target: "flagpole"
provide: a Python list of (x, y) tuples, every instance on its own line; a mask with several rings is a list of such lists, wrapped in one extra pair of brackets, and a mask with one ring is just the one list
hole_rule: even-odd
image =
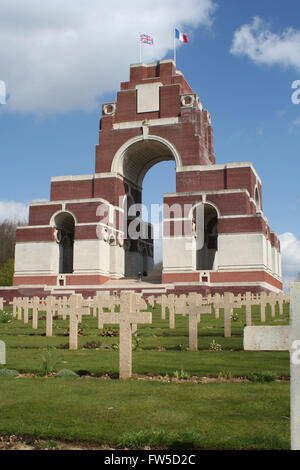
[(174, 57), (175, 67), (176, 65), (176, 39), (175, 28), (173, 32), (174, 36)]
[(139, 60), (140, 58), (139, 63), (142, 63), (142, 45), (141, 36), (139, 39), (139, 46), (140, 44), (139, 51), (139, 56), (140, 54)]

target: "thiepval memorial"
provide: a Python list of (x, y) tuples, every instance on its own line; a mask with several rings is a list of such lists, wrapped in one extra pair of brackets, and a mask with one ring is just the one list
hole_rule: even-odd
[[(163, 237), (163, 266), (161, 283), (154, 286), (162, 292), (198, 292), (204, 294), (229, 291), (235, 293), (270, 291), (277, 292), (282, 291), (280, 242), (271, 229), (262, 207), (262, 183), (251, 162), (216, 164), (213, 143), (213, 129), (210, 113), (202, 107), (201, 98), (191, 88), (172, 60), (162, 60), (155, 63), (130, 65), (130, 80), (122, 83), (115, 102), (103, 104), (95, 163), (95, 173), (90, 175), (56, 176), (51, 179), (51, 194), (49, 202), (35, 202), (30, 205), (29, 226), (18, 228), (15, 259), (14, 291), (28, 295), (67, 290), (90, 295), (101, 290), (124, 289), (151, 289), (151, 281), (146, 287), (147, 277), (153, 268), (153, 231), (150, 222), (143, 222), (141, 211), (143, 179), (149, 169), (159, 161), (174, 160), (176, 167), (176, 193), (164, 194)], [(140, 272), (144, 277), (141, 285), (136, 280)]]

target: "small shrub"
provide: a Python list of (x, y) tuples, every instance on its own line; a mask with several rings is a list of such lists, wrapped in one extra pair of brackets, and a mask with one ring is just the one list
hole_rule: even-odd
[(231, 371), (229, 370), (223, 370), (218, 373), (218, 378), (222, 378), (227, 379), (227, 380), (232, 379), (233, 375)]
[(257, 382), (261, 383), (268, 382), (272, 382), (276, 380), (277, 379), (277, 375), (273, 372), (271, 371), (264, 371), (266, 372), (258, 373), (260, 372), (254, 373), (256, 372), (247, 374), (247, 379), (252, 382), (257, 383)]
[(73, 371), (65, 368), (65, 369), (60, 370), (56, 375), (55, 377), (58, 378), (71, 378), (78, 377), (79, 375)]
[(12, 320), (13, 318), (11, 313), (3, 311), (1, 311), (0, 314), (0, 323), (8, 323), (12, 322)]
[(112, 344), (111, 348), (116, 351), (119, 350), (119, 343), (116, 343)]
[(164, 445), (166, 441), (168, 436), (165, 431), (130, 431), (132, 432), (127, 432), (122, 435), (118, 444), (118, 447), (122, 448), (137, 449), (142, 449), (147, 446), (156, 447)]
[(0, 369), (0, 376), (13, 377), (15, 377), (19, 375), (19, 372), (15, 370), (4, 368), (2, 369)]
[(180, 351), (187, 351), (187, 347), (185, 345), (181, 344), (177, 345), (175, 348), (175, 350)]
[(133, 351), (137, 351), (140, 347), (141, 345), (141, 341), (142, 341), (140, 337), (137, 335), (137, 331), (136, 334), (135, 332), (132, 338), (133, 342), (133, 348), (132, 346)]
[(209, 350), (210, 349), (212, 351), (220, 351), (222, 350), (222, 346), (220, 344), (216, 343), (216, 342), (213, 338), (213, 340), (210, 344)]
[(187, 380), (190, 379), (190, 374), (189, 374), (183, 370), (181, 369), (180, 371), (176, 370), (173, 374), (174, 378), (179, 379)]
[(99, 341), (90, 341), (86, 342), (83, 346), (84, 349), (99, 349), (101, 345), (101, 342)]
[(59, 345), (58, 344), (57, 349), (69, 349), (69, 343), (64, 343)]
[(111, 337), (118, 336), (118, 334), (119, 334), (117, 330), (110, 328), (106, 328), (101, 332), (101, 336), (106, 337)]
[(232, 314), (231, 319), (232, 321), (236, 322), (240, 320), (239, 314), (235, 312), (235, 313)]
[(44, 354), (41, 355), (42, 364), (41, 368), (41, 372), (40, 375), (42, 376), (46, 376), (52, 374), (54, 371), (55, 364), (51, 353), (48, 349)]

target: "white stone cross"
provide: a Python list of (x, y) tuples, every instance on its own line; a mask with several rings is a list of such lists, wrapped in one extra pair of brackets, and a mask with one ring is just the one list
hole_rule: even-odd
[(78, 350), (78, 324), (80, 320), (81, 322), (82, 315), (90, 315), (90, 308), (89, 303), (86, 303), (82, 297), (76, 294), (70, 296), (68, 301), (69, 307), (68, 309), (64, 304), (61, 311), (58, 305), (58, 314), (69, 315), (69, 350)]
[(0, 363), (1, 365), (5, 365), (6, 363), (6, 346), (5, 342), (1, 340), (0, 343)]
[(53, 317), (55, 309), (55, 297), (51, 296), (48, 296), (44, 302), (45, 303), (46, 319), (46, 336), (48, 337), (52, 337), (53, 333)]
[(104, 324), (120, 324), (119, 365), (119, 379), (129, 379), (132, 375), (132, 333), (134, 328), (138, 323), (145, 324), (152, 324), (152, 312), (138, 312), (136, 309), (136, 303), (135, 294), (130, 294), (126, 296), (127, 304), (125, 308), (126, 301), (124, 297), (120, 307), (121, 312), (106, 312), (101, 315)]
[(224, 313), (224, 337), (231, 337), (231, 314), (233, 310), (234, 306), (234, 294), (229, 292), (225, 292), (224, 295), (223, 303)]
[(150, 295), (147, 299), (147, 303), (153, 308), (155, 307), (155, 299), (153, 295), (151, 297)]
[(4, 307), (4, 299), (2, 298), (0, 298), (0, 311), (2, 311)]
[(32, 310), (32, 328), (34, 329), (38, 329), (38, 315), (40, 303), (39, 297), (33, 297), (31, 304)]
[(291, 399), (291, 446), (292, 450), (300, 450), (300, 282), (290, 284), (290, 326), (253, 326), (244, 328), (244, 350), (272, 351), (279, 350), (290, 350), (290, 365), (291, 385), (290, 389)]

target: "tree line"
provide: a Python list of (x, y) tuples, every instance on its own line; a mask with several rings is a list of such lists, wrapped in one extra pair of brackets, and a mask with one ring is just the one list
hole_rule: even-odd
[(16, 234), (16, 230), (18, 226), (25, 225), (25, 221), (17, 221), (5, 220), (0, 223), (0, 286), (8, 286), (12, 285), (14, 270), (14, 258), (15, 252)]

